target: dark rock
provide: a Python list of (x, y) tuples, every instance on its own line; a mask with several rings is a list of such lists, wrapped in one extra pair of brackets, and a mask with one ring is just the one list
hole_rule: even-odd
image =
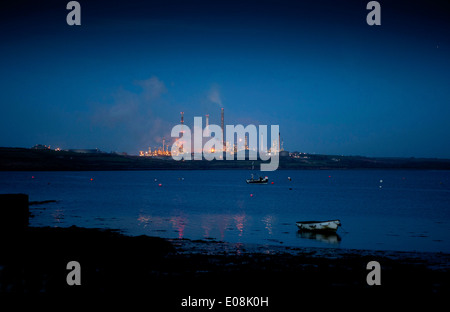
[(0, 194), (0, 233), (5, 232), (13, 232), (22, 231), (28, 226), (29, 210), (29, 200), (27, 194)]

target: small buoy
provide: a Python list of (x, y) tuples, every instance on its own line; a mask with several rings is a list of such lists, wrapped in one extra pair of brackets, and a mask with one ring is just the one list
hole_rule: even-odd
[(289, 188), (289, 190), (292, 190), (292, 188)]
[(250, 194), (250, 197), (253, 197), (253, 194)]
[(271, 183), (272, 184), (274, 184), (273, 180)]
[(330, 178), (331, 178), (331, 175), (327, 176)]
[(288, 180), (291, 181), (292, 181), (291, 177), (288, 177)]
[(93, 181), (93, 178), (90, 178), (90, 181)]
[(383, 180), (380, 180), (380, 183), (383, 183)]
[(36, 177), (32, 176), (30, 177), (33, 179)]
[(157, 180), (155, 177), (154, 181), (156, 182)]
[(158, 186), (161, 187), (162, 185), (163, 184), (159, 183)]

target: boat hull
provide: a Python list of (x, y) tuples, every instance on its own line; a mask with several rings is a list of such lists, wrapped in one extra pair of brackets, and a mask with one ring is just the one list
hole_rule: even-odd
[(247, 179), (246, 182), (248, 184), (267, 184), (268, 182), (268, 178), (263, 178), (255, 179), (251, 178), (253, 179)]
[(326, 221), (300, 221), (296, 222), (296, 224), (301, 231), (322, 232), (336, 232), (339, 226), (341, 225), (340, 220), (330, 220)]
[(246, 180), (246, 183), (249, 184), (267, 184), (268, 182), (269, 181), (264, 181), (252, 180), (248, 180), (250, 179)]

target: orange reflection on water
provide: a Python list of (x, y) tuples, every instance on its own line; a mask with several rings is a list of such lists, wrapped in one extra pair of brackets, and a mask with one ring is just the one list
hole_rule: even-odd
[(138, 216), (137, 221), (142, 225), (143, 225), (144, 228), (148, 226), (147, 225), (151, 222), (151, 217), (146, 215), (139, 215), (139, 218)]
[(175, 228), (178, 233), (178, 238), (181, 239), (183, 238), (187, 219), (185, 217), (179, 216), (175, 216), (171, 218), (170, 221), (172, 223), (172, 227)]
[(244, 224), (246, 216), (244, 215), (246, 214), (241, 214), (243, 215), (236, 215), (233, 217), (235, 221), (235, 225), (239, 232), (238, 236), (242, 236), (244, 228)]
[(158, 216), (154, 216), (146, 214), (140, 213), (137, 219), (139, 225), (143, 226), (143, 228), (147, 228), (147, 226), (152, 229), (154, 230), (158, 230), (159, 228), (163, 228), (165, 231), (165, 224), (167, 220), (163, 218)]

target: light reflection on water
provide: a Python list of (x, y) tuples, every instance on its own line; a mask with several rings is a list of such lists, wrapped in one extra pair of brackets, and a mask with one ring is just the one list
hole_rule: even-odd
[(171, 218), (170, 221), (172, 223), (172, 227), (175, 229), (178, 234), (178, 238), (180, 239), (184, 238), (184, 233), (187, 220), (185, 217), (179, 216), (175, 216)]
[(273, 231), (272, 229), (275, 217), (271, 215), (266, 215), (262, 220), (268, 233), (268, 235), (273, 235)]
[[(29, 207), (34, 216), (30, 221), (31, 225), (42, 226), (76, 226), (118, 228), (131, 235), (147, 235), (174, 238), (205, 239), (238, 243), (251, 243), (289, 246), (376, 249), (414, 251), (435, 251), (450, 252), (450, 171), (351, 170), (343, 171), (283, 171), (279, 170), (268, 175), (273, 184), (263, 185), (246, 185), (245, 180), (250, 173), (246, 171), (161, 171), (105, 172), (0, 172), (0, 189), (2, 193), (28, 193), (32, 201), (48, 200), (53, 199), (58, 202)], [(340, 219), (345, 230), (340, 229), (337, 237), (314, 234), (298, 234), (295, 222), (301, 220), (322, 220)], [(382, 179), (383, 188), (379, 188)]]

